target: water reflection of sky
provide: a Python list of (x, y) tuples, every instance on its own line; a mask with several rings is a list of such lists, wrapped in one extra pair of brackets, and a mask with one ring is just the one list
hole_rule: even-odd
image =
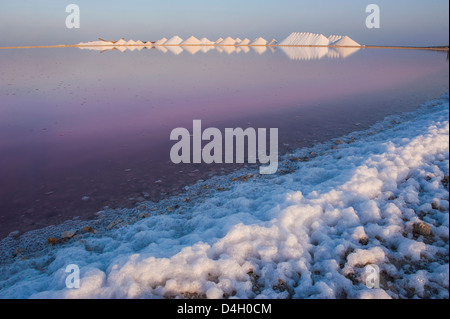
[[(70, 48), (66, 49), (0, 50), (0, 199), (0, 222), (9, 227), (20, 223), (23, 213), (32, 221), (34, 214), (56, 208), (59, 215), (71, 214), (61, 208), (62, 204), (81, 208), (80, 198), (87, 193), (103, 192), (116, 195), (127, 192), (139, 192), (159, 178), (169, 180), (174, 168), (168, 166), (171, 130), (177, 127), (191, 128), (193, 119), (201, 119), (204, 127), (279, 127), (281, 144), (300, 145), (345, 133), (355, 129), (355, 122), (365, 127), (389, 114), (411, 110), (427, 99), (438, 96), (448, 89), (448, 64), (445, 54), (421, 51), (373, 50), (362, 49), (350, 54), (336, 51), (267, 49), (262, 55), (254, 50), (227, 53), (214, 50), (194, 54), (185, 49), (177, 56), (156, 49), (99, 52)], [(134, 177), (143, 179), (139, 185), (126, 185), (130, 177), (123, 175), (123, 170), (133, 168)], [(95, 210), (109, 195), (102, 194), (102, 201), (88, 208)], [(171, 177), (181, 183), (181, 176)], [(52, 198), (44, 196), (53, 191)]]

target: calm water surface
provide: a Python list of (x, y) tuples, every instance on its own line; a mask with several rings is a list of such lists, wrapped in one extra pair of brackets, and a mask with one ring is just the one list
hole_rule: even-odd
[(438, 97), (447, 91), (449, 86), (448, 54), (441, 52), (406, 50), (329, 50), (325, 48), (265, 49), (236, 52), (234, 48), (227, 48), (222, 52), (213, 49), (206, 53), (198, 48), (170, 48), (136, 50), (123, 52), (83, 50), (77, 48), (0, 50), (0, 239), (13, 230), (27, 231), (76, 217), (89, 218), (104, 207), (129, 207), (144, 199), (157, 200), (178, 192), (191, 183), (242, 166), (210, 165), (175, 165), (170, 163), (169, 152), (174, 143), (169, 140), (170, 131), (178, 126), (191, 129), (193, 119), (202, 119), (202, 126), (223, 129), (227, 127), (279, 128), (280, 151), (284, 152), (365, 128), (391, 114), (414, 110), (424, 101)]

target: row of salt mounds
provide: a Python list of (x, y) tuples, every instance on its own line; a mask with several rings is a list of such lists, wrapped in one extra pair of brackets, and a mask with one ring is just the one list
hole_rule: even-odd
[(316, 46), (327, 46), (331, 45), (335, 46), (339, 46), (360, 47), (361, 45), (347, 36), (333, 35), (328, 37), (328, 38), (321, 34), (308, 33), (304, 32), (300, 33), (294, 32), (278, 45), (295, 46), (293, 45)]

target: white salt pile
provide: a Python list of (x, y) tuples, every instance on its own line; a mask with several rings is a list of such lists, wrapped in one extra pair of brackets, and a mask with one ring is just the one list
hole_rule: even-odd
[(163, 38), (155, 42), (156, 45), (162, 45), (166, 43), (168, 39), (164, 37)]
[(249, 45), (251, 41), (247, 38), (246, 38), (240, 42), (239, 45)]
[(307, 33), (304, 32), (300, 33), (294, 32), (285, 39), (278, 45), (297, 46), (331, 46), (329, 45), (337, 46), (360, 47), (361, 45), (347, 36), (333, 35), (328, 37), (328, 38), (321, 34)]
[(275, 39), (273, 39), (267, 44), (270, 45), (277, 45), (278, 43), (279, 42)]
[(116, 45), (112, 42), (108, 41), (92, 41), (90, 42), (81, 42), (77, 45), (80, 46), (113, 46)]
[(358, 47), (362, 46), (355, 41), (347, 36), (344, 36), (344, 37), (334, 43), (333, 45), (337, 46), (346, 47), (344, 46), (353, 47)]
[(342, 37), (341, 35), (332, 35), (328, 37), (329, 43), (331, 45), (332, 45), (339, 40), (343, 38)]
[(200, 41), (202, 45), (212, 45), (216, 43), (212, 41), (211, 41), (205, 37), (203, 37)]
[(215, 44), (222, 46), (227, 45), (235, 45), (236, 42), (235, 39), (231, 38), (232, 37), (227, 37), (227, 38), (223, 40), (218, 43)]
[(181, 43), (180, 45), (200, 45), (202, 44), (200, 40), (193, 36), (190, 37)]
[(169, 39), (169, 40), (164, 43), (164, 45), (179, 45), (183, 42), (183, 38), (182, 40), (179, 36), (173, 36), (173, 37)]
[(293, 32), (293, 33), (280, 43), (280, 45), (308, 45), (321, 46), (325, 46), (329, 45), (329, 39), (327, 39), (324, 35), (311, 33), (301, 32), (302, 33)]
[(127, 45), (127, 40), (126, 42), (123, 38), (115, 42), (115, 45)]
[(215, 41), (215, 44), (217, 44), (223, 41), (224, 39), (220, 37), (220, 38)]
[(267, 45), (267, 41), (261, 37), (257, 38), (252, 42), (248, 45), (256, 46), (263, 45), (261, 46)]

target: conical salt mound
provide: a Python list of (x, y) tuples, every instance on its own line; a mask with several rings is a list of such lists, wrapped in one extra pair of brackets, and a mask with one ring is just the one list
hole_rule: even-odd
[(155, 42), (156, 45), (162, 45), (166, 43), (167, 42), (167, 38), (163, 37), (163, 38)]
[(321, 34), (307, 33), (306, 32), (298, 33), (294, 32), (288, 37), (279, 44), (282, 45), (294, 45), (317, 46), (325, 46), (329, 45), (330, 42), (328, 38)]
[(181, 45), (200, 45), (201, 43), (201, 41), (196, 38), (197, 37), (192, 36), (190, 37), (181, 43)]
[(252, 46), (259, 45), (267, 45), (267, 41), (264, 39), (260, 37), (256, 39), (249, 45), (254, 45)]
[(330, 45), (334, 45), (334, 43), (335, 43), (343, 38), (343, 36), (339, 35), (332, 35), (328, 37), (329, 43)]
[(251, 41), (247, 38), (246, 38), (240, 42), (239, 45), (249, 45)]
[(219, 45), (235, 45), (235, 41), (236, 42), (233, 38), (229, 37), (228, 37), (222, 41), (216, 44)]
[(126, 45), (127, 43), (123, 38), (119, 40), (114, 43), (116, 45)]
[(166, 45), (178, 45), (182, 43), (183, 41), (180, 37), (176, 36), (173, 37), (163, 44)]
[(352, 39), (347, 36), (344, 36), (344, 37), (333, 44), (333, 45), (337, 46), (350, 47), (360, 47), (361, 45)]
[(211, 45), (216, 43), (212, 41), (211, 41), (205, 37), (200, 40), (200, 41), (202, 45)]

